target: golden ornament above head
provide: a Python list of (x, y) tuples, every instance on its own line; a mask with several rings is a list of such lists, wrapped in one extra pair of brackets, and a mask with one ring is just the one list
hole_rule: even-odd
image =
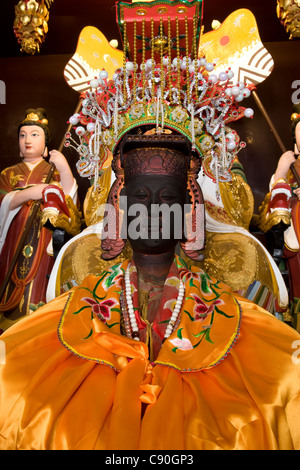
[(291, 116), (291, 121), (293, 121), (299, 118), (300, 116), (300, 114), (295, 112), (295, 114), (294, 112)]
[(26, 115), (26, 117), (23, 122), (26, 123), (26, 121), (36, 121), (43, 124), (48, 125), (48, 120), (44, 118), (45, 119), (40, 119), (38, 115), (34, 113), (30, 113)]

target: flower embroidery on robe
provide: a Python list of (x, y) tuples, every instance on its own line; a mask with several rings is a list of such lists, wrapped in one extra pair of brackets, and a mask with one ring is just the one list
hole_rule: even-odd
[(107, 291), (112, 285), (121, 286), (122, 279), (124, 275), (124, 273), (122, 269), (121, 268), (121, 264), (117, 264), (117, 265), (111, 267), (109, 271), (104, 272), (100, 279), (101, 284), (105, 291)]
[(224, 304), (224, 302), (220, 299), (216, 299), (211, 305), (207, 305), (199, 296), (195, 294), (191, 294), (191, 297), (193, 297), (195, 301), (194, 312), (194, 321), (200, 320), (202, 321), (206, 319), (209, 315), (211, 315), (214, 310), (216, 306)]
[(116, 301), (112, 299), (108, 299), (99, 303), (93, 299), (87, 297), (83, 297), (81, 300), (88, 303), (92, 308), (92, 312), (101, 320), (106, 323), (107, 321), (111, 319), (111, 308), (118, 304), (117, 303)]

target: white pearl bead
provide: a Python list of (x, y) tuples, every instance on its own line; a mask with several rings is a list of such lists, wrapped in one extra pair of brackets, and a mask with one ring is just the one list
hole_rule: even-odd
[(239, 102), (243, 101), (244, 97), (243, 93), (240, 93), (235, 97), (235, 101), (238, 102)]
[(98, 79), (94, 79), (90, 81), (90, 84), (91, 88), (97, 88), (99, 85), (100, 84)]
[(73, 115), (74, 116), (71, 116), (69, 120), (70, 124), (74, 125), (78, 124), (79, 120), (77, 116)]
[(240, 92), (240, 88), (236, 86), (235, 86), (231, 88), (231, 94), (234, 96), (238, 96)]
[(244, 113), (245, 117), (249, 118), (253, 116), (254, 114), (254, 113), (253, 109), (249, 108), (247, 108)]
[(100, 70), (99, 77), (99, 78), (103, 79), (107, 79), (108, 77), (108, 72), (106, 70), (102, 70), (101, 72)]
[(174, 58), (172, 63), (174, 67), (177, 67), (178, 64), (180, 68), (181, 66), (182, 61), (176, 57), (177, 58)]
[(212, 73), (209, 77), (209, 80), (214, 84), (216, 83), (218, 79), (217, 75), (213, 74)]
[(146, 66), (150, 69), (153, 67), (155, 67), (155, 61), (151, 59), (148, 59), (146, 62)]
[(95, 128), (95, 124), (93, 123), (89, 123), (88, 122), (87, 127), (88, 132), (94, 132)]
[(75, 133), (79, 136), (84, 135), (86, 131), (85, 131), (84, 127), (80, 126), (76, 128)]
[(126, 65), (126, 70), (129, 71), (133, 71), (134, 67), (134, 66), (133, 62), (127, 62)]
[(226, 139), (227, 137), (230, 141), (231, 140), (235, 139), (235, 137), (233, 133), (231, 132), (227, 134), (226, 135)]
[(226, 72), (221, 72), (219, 75), (219, 80), (222, 81), (226, 81), (228, 78), (228, 76)]
[(214, 65), (212, 63), (208, 63), (205, 65), (205, 69), (209, 72), (210, 72), (214, 69)]
[(227, 149), (229, 150), (233, 150), (237, 147), (236, 146), (235, 142), (231, 141), (227, 144)]

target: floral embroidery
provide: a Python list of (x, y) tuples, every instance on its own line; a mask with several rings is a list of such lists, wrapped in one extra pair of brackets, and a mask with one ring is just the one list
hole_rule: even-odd
[(93, 299), (87, 297), (83, 297), (81, 300), (88, 303), (92, 308), (92, 313), (96, 315), (99, 318), (106, 323), (107, 321), (111, 319), (111, 308), (118, 304), (117, 303), (116, 301), (112, 299), (108, 299), (99, 303)]
[(185, 338), (179, 339), (180, 338), (176, 338), (172, 340), (169, 341), (176, 347), (172, 350), (175, 351), (176, 349), (185, 350), (189, 350), (193, 349), (193, 346), (189, 339)]
[(192, 350), (193, 348), (193, 346), (189, 339), (185, 338), (182, 337), (182, 328), (180, 328), (177, 333), (177, 338), (172, 339), (168, 340), (176, 347), (171, 350), (175, 353), (177, 349), (182, 350)]
[(199, 346), (203, 339), (213, 344), (210, 334), (216, 315), (221, 315), (229, 319), (235, 317), (225, 313), (222, 309), (222, 305), (226, 305), (220, 297), (224, 292), (224, 285), (211, 277), (200, 269), (196, 272), (191, 271), (183, 259), (177, 256), (177, 262), (180, 278), (193, 289), (195, 288), (199, 294), (191, 292), (187, 299), (193, 300), (193, 307), (188, 310), (184, 308), (184, 312), (192, 322), (198, 322), (202, 330), (192, 336), (200, 339), (194, 346), (190, 341), (182, 337), (182, 329), (177, 330), (177, 338), (168, 340), (176, 347), (171, 350), (173, 351), (190, 349)]
[(182, 280), (186, 283), (189, 282), (190, 287), (191, 286), (195, 285), (193, 281), (195, 281), (199, 283), (201, 280), (201, 275), (203, 275), (203, 274), (192, 272), (187, 269), (182, 269), (180, 272), (180, 276)]
[(116, 287), (120, 287), (124, 273), (122, 269), (121, 268), (121, 263), (110, 268), (110, 270), (105, 272), (101, 277), (100, 280), (101, 284), (105, 291), (107, 291), (112, 285), (116, 285)]
[(12, 170), (9, 176), (11, 187), (14, 188), (19, 182), (24, 180), (23, 176), (15, 174)]
[(203, 301), (200, 297), (195, 294), (190, 295), (194, 298), (195, 302), (194, 311), (195, 315), (194, 317), (194, 321), (200, 320), (203, 321), (210, 315), (211, 315), (217, 305), (220, 305), (225, 303), (220, 299), (216, 299), (210, 306), (203, 302)]
[[(73, 313), (75, 315), (79, 315), (84, 309), (91, 308), (91, 320), (95, 316), (105, 323), (107, 327), (111, 328), (120, 323), (117, 322), (109, 324), (108, 322), (112, 316), (112, 312), (121, 312), (118, 300), (113, 298), (106, 298), (108, 289), (114, 286), (116, 287), (116, 291), (120, 288), (123, 276), (123, 271), (120, 263), (118, 265), (111, 267), (109, 271), (105, 271), (98, 279), (92, 291), (87, 287), (80, 287), (77, 289), (81, 290), (88, 291), (91, 297), (82, 297), (80, 301), (86, 302), (88, 305), (83, 306)], [(99, 286), (104, 290), (104, 296), (100, 298), (97, 294)], [(85, 339), (89, 338), (93, 334), (93, 329), (91, 328), (90, 332)]]

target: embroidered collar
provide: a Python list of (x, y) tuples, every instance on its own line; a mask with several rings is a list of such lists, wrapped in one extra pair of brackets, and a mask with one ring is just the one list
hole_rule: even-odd
[[(163, 300), (163, 318), (171, 315), (172, 305), (177, 296), (177, 288), (180, 278), (186, 285), (186, 296), (182, 305), (180, 322), (176, 329), (163, 345), (157, 359), (154, 363), (172, 367), (183, 372), (194, 371), (215, 366), (226, 357), (238, 336), (241, 317), (240, 307), (233, 295), (230, 287), (211, 278), (203, 271), (196, 267), (189, 268), (182, 259), (176, 256), (165, 285)], [(88, 276), (81, 285), (72, 291), (65, 306), (58, 328), (58, 332), (61, 343), (76, 356), (100, 363), (106, 364), (118, 371), (122, 370), (133, 357), (148, 360), (148, 349), (144, 343), (135, 341), (120, 334), (121, 322), (121, 313), (120, 298), (124, 273), (130, 261), (126, 261), (111, 268), (100, 276)], [(138, 296), (137, 289), (133, 287), (133, 296)], [(171, 293), (170, 298), (166, 298), (167, 292)], [(166, 286), (172, 287), (170, 292)], [(137, 318), (141, 321), (136, 310)]]

